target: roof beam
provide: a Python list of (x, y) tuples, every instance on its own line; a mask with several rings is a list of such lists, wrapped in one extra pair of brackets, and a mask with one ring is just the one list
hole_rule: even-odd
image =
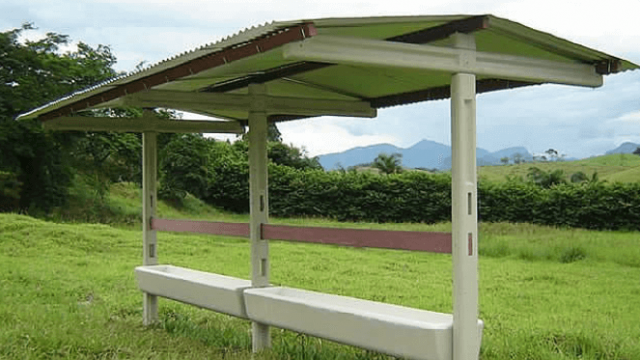
[[(321, 63), (317, 62), (299, 62), (261, 71), (211, 85), (201, 90), (205, 92), (226, 92), (246, 87), (251, 83), (263, 83), (280, 78), (284, 78), (298, 74), (333, 66), (334, 64)], [(490, 26), (490, 17), (486, 15), (480, 16), (474, 16), (449, 22), (439, 26), (423, 29), (410, 33), (400, 35), (385, 39), (387, 41), (418, 44), (423, 44), (438, 40), (444, 39), (457, 32), (464, 33), (469, 33), (486, 29)]]
[(146, 131), (169, 133), (225, 133), (240, 134), (244, 133), (244, 128), (239, 122), (231, 121), (186, 120), (170, 120), (147, 117), (137, 118), (119, 118), (97, 117), (70, 116), (53, 119), (44, 123), (45, 129), (60, 131), (99, 131), (122, 132), (148, 132)]
[(561, 62), (484, 52), (475, 52), (475, 62), (470, 50), (449, 48), (427, 45), (418, 45), (368, 39), (339, 37), (324, 35), (318, 35), (294, 44), (288, 44), (282, 47), (283, 57), (288, 60), (315, 61), (343, 64), (430, 70), (454, 73), (468, 73), (500, 79), (597, 87), (603, 84), (602, 75), (597, 73), (594, 65)]
[(127, 96), (124, 100), (127, 105), (142, 107), (162, 107), (186, 111), (195, 110), (220, 110), (247, 111), (256, 106), (266, 109), (267, 115), (336, 116), (363, 117), (371, 118), (377, 115), (376, 109), (372, 108), (370, 104), (364, 101), (330, 100), (288, 97), (278, 97), (266, 95), (260, 97), (257, 102), (247, 95), (237, 94), (190, 92), (186, 92), (162, 90), (150, 90)]
[(490, 17), (485, 15), (475, 16), (449, 22), (442, 25), (420, 30), (414, 32), (393, 37), (386, 39), (388, 41), (417, 44), (423, 44), (438, 40), (445, 39), (456, 32), (463, 33), (469, 33), (489, 28)]
[[(449, 98), (451, 93), (449, 85), (429, 88), (419, 90), (367, 99), (374, 108), (383, 108), (432, 100), (440, 100)], [(536, 83), (495, 79), (482, 79), (476, 81), (476, 93), (482, 93), (496, 90), (507, 89), (511, 89), (525, 86), (536, 85)]]

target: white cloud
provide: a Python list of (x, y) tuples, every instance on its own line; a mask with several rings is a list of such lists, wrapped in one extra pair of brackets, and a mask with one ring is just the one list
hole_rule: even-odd
[(632, 112), (630, 112), (625, 114), (614, 120), (619, 122), (626, 123), (630, 123), (634, 124), (640, 128), (640, 110)]
[(623, 115), (605, 122), (603, 128), (609, 133), (616, 143), (620, 144), (628, 141), (640, 143), (640, 110), (623, 114)]
[(328, 153), (339, 152), (355, 147), (383, 143), (396, 143), (397, 139), (393, 135), (371, 134), (355, 135), (351, 133), (342, 126), (339, 119), (329, 118), (318, 118), (291, 122), (278, 123), (278, 127), (282, 134), (283, 142), (304, 148), (310, 156), (315, 156)]

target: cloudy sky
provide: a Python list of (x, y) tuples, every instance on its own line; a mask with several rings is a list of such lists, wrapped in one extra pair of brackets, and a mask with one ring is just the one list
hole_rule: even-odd
[[(141, 61), (153, 63), (210, 42), (215, 42), (244, 28), (270, 21), (325, 17), (452, 14), (494, 14), (640, 64), (640, 29), (637, 18), (640, 7), (638, 0), (609, 0), (605, 2), (585, 0), (443, 0), (413, 1), (291, 0), (269, 1), (247, 0), (114, 0), (110, 1), (70, 0), (3, 0), (0, 4), (0, 31), (18, 27), (25, 22), (33, 22), (40, 33), (53, 32), (70, 35), (73, 41), (83, 41), (95, 47), (99, 44), (110, 45), (119, 60), (116, 69), (129, 72)], [(640, 70), (606, 77), (604, 87), (594, 89), (549, 85), (478, 95), (478, 146), (493, 151), (512, 146), (525, 146), (530, 152), (540, 153), (551, 147), (571, 157), (586, 157), (603, 153), (627, 141), (640, 143)], [(310, 155), (342, 151), (351, 147), (380, 143), (389, 143), (405, 148), (423, 139), (450, 144), (449, 101), (437, 101), (379, 111), (377, 119), (319, 118), (281, 124), (280, 129), (286, 142), (305, 147)]]

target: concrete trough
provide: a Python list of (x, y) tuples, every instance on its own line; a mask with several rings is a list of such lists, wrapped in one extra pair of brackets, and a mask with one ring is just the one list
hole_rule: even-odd
[[(432, 360), (452, 360), (453, 315), (439, 313), (348, 297), (283, 287), (245, 289), (244, 294), (248, 317), (254, 321), (311, 335), (404, 358)], [(479, 341), (482, 335), (483, 322), (479, 320), (477, 325)]]
[(169, 265), (155, 265), (151, 266), (140, 266), (135, 269), (136, 276), (139, 288), (144, 292), (190, 304), (242, 318), (247, 318), (244, 301), (243, 290), (251, 287), (251, 281)]

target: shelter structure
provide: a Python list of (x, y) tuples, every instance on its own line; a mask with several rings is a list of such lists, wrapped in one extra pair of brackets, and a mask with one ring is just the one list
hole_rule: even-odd
[[(418, 359), (465, 360), (478, 359), (483, 325), (478, 316), (476, 142), (476, 93), (547, 83), (600, 87), (605, 75), (638, 68), (635, 64), (498, 17), (457, 15), (322, 19), (275, 22), (247, 30), (137, 72), (77, 92), (19, 116), (43, 120), (45, 128), (56, 130), (143, 132), (143, 265), (136, 269), (139, 285), (144, 294), (144, 324), (158, 320), (157, 296), (169, 298), (252, 320), (253, 351), (270, 347), (269, 326), (282, 327), (399, 356)], [(268, 123), (327, 115), (372, 118), (382, 108), (451, 97), (452, 160), (452, 234), (306, 228), (269, 225), (266, 138)], [(453, 253), (453, 315), (283, 287), (269, 286), (269, 240), (273, 239)], [(249, 130), (250, 192), (250, 224), (238, 224), (162, 219), (156, 218), (157, 132), (242, 133), (247, 125)], [(166, 265), (158, 265), (157, 231), (187, 231), (250, 237), (251, 254), (251, 281)], [(176, 109), (216, 117), (221, 121), (159, 120), (150, 109), (140, 118), (97, 118), (82, 115), (91, 109), (123, 106)]]

